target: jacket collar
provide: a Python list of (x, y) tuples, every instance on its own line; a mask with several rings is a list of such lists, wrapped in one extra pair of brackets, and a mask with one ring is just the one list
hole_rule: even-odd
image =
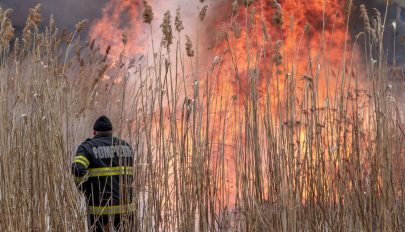
[(94, 136), (93, 138), (108, 137), (112, 137), (112, 133), (107, 133), (109, 132), (105, 133), (100, 133)]

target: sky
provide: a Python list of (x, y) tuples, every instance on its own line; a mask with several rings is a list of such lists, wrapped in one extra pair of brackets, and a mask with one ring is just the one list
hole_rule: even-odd
[[(0, 6), (5, 9), (9, 8), (13, 9), (11, 16), (13, 22), (17, 28), (21, 28), (25, 23), (28, 13), (28, 9), (34, 7), (36, 4), (41, 3), (41, 12), (44, 19), (49, 19), (52, 13), (56, 20), (57, 25), (71, 29), (79, 21), (86, 18), (90, 20), (90, 21), (100, 17), (102, 8), (107, 0), (0, 0)], [(44, 20), (43, 19), (44, 23), (49, 20)]]

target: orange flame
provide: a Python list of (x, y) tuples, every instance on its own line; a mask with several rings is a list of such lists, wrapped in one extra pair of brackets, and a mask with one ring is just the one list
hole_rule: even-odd
[[(248, 9), (240, 6), (237, 16), (222, 14), (228, 11), (223, 9), (214, 23), (220, 25), (232, 18), (230, 27), (234, 34), (228, 34), (226, 38), (215, 42), (213, 53), (226, 57), (224, 60), (233, 64), (237, 71), (227, 87), (231, 89), (233, 93), (244, 93), (246, 89), (246, 78), (248, 69), (260, 68), (261, 72), (261, 87), (258, 91), (265, 90), (265, 80), (264, 75), (270, 71), (274, 77), (285, 77), (289, 75), (295, 77), (299, 88), (307, 81), (316, 76), (319, 71), (319, 81), (318, 92), (322, 94), (321, 98), (325, 98), (326, 85), (332, 90), (336, 78), (343, 74), (339, 73), (344, 65), (342, 57), (346, 56), (346, 61), (352, 57), (356, 63), (359, 59), (359, 55), (355, 50), (352, 54), (351, 38), (347, 31), (345, 4), (337, 0), (312, 0), (308, 1), (286, 0), (277, 1), (255, 1)], [(222, 8), (230, 8), (230, 2), (224, 2)], [(282, 80), (276, 88), (284, 89)], [(272, 67), (275, 62), (280, 62), (278, 67)], [(317, 63), (321, 66), (323, 70), (317, 70)], [(246, 66), (250, 63), (250, 67)]]
[[(316, 89), (318, 101), (317, 108), (329, 107), (330, 98), (338, 88), (343, 85), (346, 89), (354, 76), (349, 71), (350, 61), (356, 63), (360, 61), (358, 52), (352, 48), (352, 40), (347, 28), (347, 20), (346, 5), (338, 0), (312, 0), (308, 1), (286, 0), (277, 1), (256, 1), (248, 7), (240, 6), (238, 11), (232, 13), (230, 9), (231, 1), (226, 1), (220, 4), (217, 17), (211, 22), (219, 28), (226, 22), (230, 25), (230, 29), (233, 33), (226, 32), (219, 40), (213, 42), (213, 54), (223, 57), (223, 66), (232, 66), (219, 74), (218, 95), (225, 99), (231, 99), (236, 96), (239, 100), (234, 110), (243, 113), (245, 104), (244, 97), (251, 97), (250, 81), (257, 81), (258, 85), (256, 90), (260, 107), (259, 111), (265, 111), (266, 93), (270, 93), (271, 109), (267, 109), (273, 116), (277, 114), (277, 103), (284, 102), (286, 91), (295, 91), (299, 97), (299, 92), (310, 86)], [(229, 188), (235, 183), (235, 162), (231, 161), (227, 163)], [(244, 137), (243, 128), (239, 129), (233, 128), (239, 124), (231, 121), (235, 119), (230, 118), (228, 122), (231, 128), (227, 129), (230, 134), (242, 129), (242, 143), (248, 143)], [(286, 90), (286, 84), (292, 77), (294, 81), (294, 88)], [(233, 151), (225, 151), (226, 159), (233, 160)], [(237, 146), (229, 135), (224, 142)], [(303, 130), (297, 135), (297, 140), (303, 141)], [(231, 190), (231, 205), (234, 201), (236, 192)], [(222, 106), (213, 106), (215, 112), (220, 112)], [(340, 81), (343, 75), (348, 76), (345, 83)], [(316, 77), (317, 86), (313, 86)], [(266, 111), (258, 114), (265, 115)], [(229, 12), (228, 16), (223, 12)]]
[(143, 30), (144, 27), (141, 15), (142, 5), (139, 1), (115, 0), (110, 0), (102, 10), (102, 17), (93, 24), (89, 34), (91, 38), (95, 38), (97, 42), (101, 47), (103, 49), (110, 45), (112, 49), (109, 54), (115, 59), (119, 58), (120, 53), (124, 50), (124, 46), (122, 42), (122, 34), (125, 30), (129, 36), (128, 46), (125, 47), (127, 54), (136, 55), (145, 50), (144, 46), (148, 37)]
[[(270, 93), (274, 93), (272, 102), (276, 102), (281, 97), (277, 94), (284, 89), (285, 78), (292, 77), (296, 78), (296, 90), (302, 89), (314, 78), (319, 78), (318, 92), (320, 100), (325, 100), (327, 96), (327, 88), (332, 91), (341, 84), (336, 84), (339, 76), (344, 75), (342, 67), (349, 66), (342, 61), (352, 57), (357, 63), (359, 55), (355, 50), (352, 54), (352, 40), (347, 32), (347, 15), (345, 11), (345, 4), (338, 0), (282, 0), (276, 1), (264, 0), (256, 1), (247, 8), (239, 1), (239, 10), (233, 14), (231, 8), (233, 0), (215, 2), (215, 7), (209, 7), (211, 17), (202, 22), (206, 24), (205, 41), (213, 38), (212, 28), (220, 29), (223, 24), (228, 24), (234, 34), (228, 33), (216, 41), (211, 41), (214, 47), (204, 56), (221, 56), (224, 65), (233, 67), (229, 73), (222, 71), (218, 78), (218, 95), (224, 98), (231, 99), (235, 94), (242, 97), (248, 88), (247, 79), (248, 73), (253, 69), (262, 70), (258, 73), (259, 93), (268, 91), (265, 73), (271, 73), (272, 80), (279, 77), (280, 81), (271, 81)], [(126, 54), (135, 55), (144, 50), (149, 38), (144, 31), (146, 27), (141, 17), (142, 5), (138, 2), (119, 0), (111, 0), (103, 10), (103, 17), (92, 26), (90, 36), (97, 39), (102, 46), (112, 45), (113, 56), (117, 57), (123, 48), (121, 40), (121, 33), (126, 29), (129, 35), (141, 35), (133, 40), (129, 39), (126, 49)], [(231, 172), (235, 169), (234, 161), (229, 161), (226, 168)], [(231, 133), (225, 139), (224, 143), (233, 143)], [(233, 160), (230, 150), (225, 152), (228, 159)], [(234, 183), (235, 178), (231, 173), (228, 180)], [(240, 101), (240, 112), (244, 101)], [(221, 112), (218, 107), (214, 112)]]

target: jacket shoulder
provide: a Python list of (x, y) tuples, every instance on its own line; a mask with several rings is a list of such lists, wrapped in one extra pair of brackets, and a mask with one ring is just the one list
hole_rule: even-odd
[(91, 155), (92, 151), (93, 144), (92, 143), (92, 139), (89, 138), (87, 139), (80, 144), (77, 150), (77, 153), (90, 153)]
[(85, 148), (91, 145), (91, 139), (86, 139), (86, 140), (81, 143), (80, 143), (79, 147), (81, 147)]
[(129, 146), (129, 142), (128, 144), (125, 140), (115, 137), (113, 138), (114, 144), (119, 145), (124, 145)]

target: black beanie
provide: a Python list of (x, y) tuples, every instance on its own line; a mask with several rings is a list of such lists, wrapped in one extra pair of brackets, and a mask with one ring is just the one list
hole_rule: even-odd
[(111, 131), (113, 129), (111, 121), (105, 116), (104, 115), (100, 117), (96, 120), (96, 121), (93, 127), (94, 131), (98, 131), (102, 132)]

